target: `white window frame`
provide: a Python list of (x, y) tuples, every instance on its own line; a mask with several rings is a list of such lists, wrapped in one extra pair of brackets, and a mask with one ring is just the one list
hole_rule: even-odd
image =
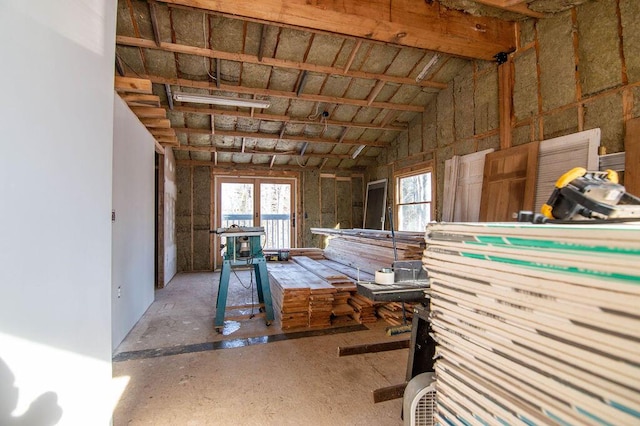
[[(394, 173), (394, 193), (395, 197), (394, 206), (395, 215), (394, 220), (394, 227), (399, 231), (408, 231), (400, 228), (402, 222), (399, 217), (400, 207), (403, 205), (429, 204), (430, 220), (434, 220), (435, 192), (435, 173), (433, 163), (429, 162), (406, 169), (399, 170)], [(429, 173), (431, 174), (431, 200), (417, 203), (400, 203), (400, 181), (403, 179), (419, 175)], [(424, 229), (418, 230), (408, 230), (413, 232), (424, 231)], [(423, 225), (426, 227), (426, 223)]]

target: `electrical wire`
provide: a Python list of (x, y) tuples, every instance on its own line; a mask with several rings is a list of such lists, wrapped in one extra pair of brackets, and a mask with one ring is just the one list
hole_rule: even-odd
[[(206, 62), (207, 58), (203, 56), (203, 66), (207, 74), (212, 80), (216, 81), (217, 79), (215, 76), (210, 73)], [(203, 14), (203, 37), (205, 45), (206, 46), (207, 45), (206, 24), (206, 14)]]

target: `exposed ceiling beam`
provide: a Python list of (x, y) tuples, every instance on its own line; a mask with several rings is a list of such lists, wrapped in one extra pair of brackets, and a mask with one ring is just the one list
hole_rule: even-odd
[(245, 149), (244, 151), (237, 149), (227, 148), (223, 148), (212, 146), (201, 146), (181, 145), (173, 148), (175, 150), (199, 152), (235, 153), (239, 154), (242, 153), (246, 154), (267, 155), (292, 156), (297, 156), (313, 158), (351, 159), (351, 156), (347, 154), (315, 153), (307, 153), (303, 155), (295, 151), (262, 150), (260, 149)]
[(173, 43), (163, 42), (158, 46), (151, 40), (140, 38), (118, 35), (115, 42), (120, 45), (127, 46), (161, 50), (173, 53), (179, 53), (227, 60), (255, 64), (267, 65), (275, 67), (328, 74), (346, 76), (356, 78), (379, 80), (385, 81), (391, 83), (406, 84), (437, 89), (443, 89), (447, 87), (447, 83), (434, 82), (429, 80), (417, 82), (412, 78), (402, 77), (358, 71), (347, 70), (340, 68), (274, 58), (264, 57), (261, 59), (257, 56), (239, 53), (234, 53)]
[[(298, 142), (321, 143), (326, 143), (335, 144), (339, 143), (339, 139), (333, 139), (312, 137), (288, 135), (284, 135), (280, 138), (278, 134), (273, 134), (254, 132), (224, 131), (217, 128), (215, 136), (222, 136), (252, 138), (257, 139), (280, 140), (287, 142)], [(375, 141), (351, 140), (343, 140), (340, 144), (351, 145), (363, 145), (381, 147), (388, 147), (387, 143)], [(206, 129), (184, 128), (172, 128), (176, 133), (197, 134), (202, 134), (211, 135), (211, 130)]]
[(475, 2), (509, 11), (531, 17), (536, 18), (542, 18), (546, 14), (538, 12), (532, 10), (528, 8), (527, 4), (523, 3), (527, 0), (517, 0), (513, 1), (505, 0), (474, 0)]
[[(248, 168), (252, 170), (277, 171), (293, 171), (298, 172), (306, 168), (306, 165), (296, 165), (292, 164), (282, 165), (275, 165), (271, 168), (268, 164), (240, 163), (226, 163), (215, 160), (210, 161), (192, 160), (176, 160), (176, 165), (216, 167), (216, 170), (234, 171), (235, 172), (246, 173)], [(329, 159), (327, 157), (319, 168), (325, 171), (344, 171), (344, 169), (332, 168), (323, 169)], [(357, 172), (365, 172), (366, 167), (357, 166), (349, 169), (350, 171)]]
[(254, 0), (159, 0), (166, 3), (191, 7), (264, 21), (296, 26), (424, 49), (471, 58), (490, 60), (498, 53), (515, 50), (515, 38), (514, 23), (483, 17), (476, 17), (460, 11), (450, 10), (440, 6), (439, 2), (430, 2), (410, 0), (381, 0), (373, 2), (337, 2), (333, 0), (262, 0), (258, 2)]
[(424, 112), (424, 106), (393, 103), (389, 102), (374, 102), (369, 105), (367, 100), (362, 100), (320, 95), (304, 94), (297, 96), (295, 92), (291, 92), (267, 89), (252, 88), (223, 84), (218, 89), (215, 84), (205, 81), (200, 81), (147, 75), (143, 77), (152, 81), (153, 83), (179, 85), (179, 86), (212, 90), (218, 90), (233, 93), (275, 97), (281, 98), (302, 100), (312, 102), (320, 102), (332, 104), (352, 105), (363, 107), (369, 107), (401, 111)]
[(294, 124), (321, 125), (325, 125), (352, 128), (383, 130), (394, 131), (407, 131), (408, 125), (386, 125), (371, 123), (359, 123), (325, 119), (322, 123), (316, 120), (294, 118), (287, 115), (280, 115), (260, 113), (254, 113), (252, 117), (250, 112), (193, 107), (181, 106), (176, 106), (173, 110), (179, 112), (214, 115), (214, 114), (227, 116), (259, 119), (260, 120), (286, 122)]
[(352, 50), (347, 62), (344, 68), (344, 74), (347, 74), (362, 44), (362, 40), (358, 39), (353, 49)]

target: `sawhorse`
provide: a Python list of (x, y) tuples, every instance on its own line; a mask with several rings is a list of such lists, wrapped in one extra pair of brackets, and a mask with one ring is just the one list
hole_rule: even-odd
[(273, 306), (265, 257), (254, 257), (256, 258), (238, 259), (234, 260), (232, 259), (224, 260), (222, 266), (216, 305), (215, 327), (218, 332), (221, 332), (224, 325), (224, 320), (231, 269), (237, 266), (244, 266), (253, 265), (256, 281), (259, 303), (264, 305), (264, 309), (266, 320), (266, 325), (270, 326), (274, 318)]

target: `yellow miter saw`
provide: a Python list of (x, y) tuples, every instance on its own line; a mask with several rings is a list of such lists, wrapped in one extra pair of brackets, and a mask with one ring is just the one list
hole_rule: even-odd
[(599, 171), (588, 171), (580, 166), (567, 172), (559, 178), (549, 199), (541, 208), (541, 213), (549, 220), (614, 219), (640, 219), (640, 198), (626, 192), (625, 187), (618, 183), (618, 174), (613, 170)]

